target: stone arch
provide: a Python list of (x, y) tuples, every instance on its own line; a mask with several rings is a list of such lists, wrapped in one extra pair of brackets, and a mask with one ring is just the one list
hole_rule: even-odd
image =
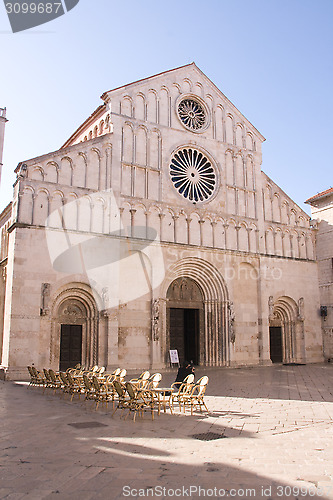
[(155, 128), (150, 132), (149, 139), (149, 146), (148, 150), (149, 154), (149, 165), (159, 170), (161, 165), (161, 134), (159, 130)]
[(147, 222), (147, 227), (156, 230), (158, 237), (161, 238), (161, 211), (160, 207), (153, 205), (149, 207), (149, 208), (147, 216), (148, 217)]
[(301, 232), (299, 235), (298, 239), (299, 241), (299, 258), (306, 259), (307, 259), (307, 247), (306, 236), (304, 232)]
[(61, 158), (61, 161), (58, 182), (63, 185), (72, 186), (73, 184), (73, 161), (69, 156), (65, 156)]
[(190, 243), (188, 241), (188, 218), (186, 213), (182, 210), (177, 214), (175, 221), (176, 231), (175, 230), (176, 238), (176, 243), (186, 244)]
[(162, 317), (164, 317), (165, 331), (164, 344), (162, 347), (166, 361), (170, 342), (167, 321), (167, 292), (171, 284), (178, 278), (189, 278), (194, 281), (201, 291), (203, 300), (203, 320), (200, 326), (200, 364), (208, 366), (218, 366), (229, 365), (230, 360), (229, 349), (229, 320), (228, 311), (229, 297), (227, 288), (224, 280), (219, 271), (210, 263), (200, 258), (193, 258), (189, 257), (180, 260), (172, 265), (167, 272), (161, 290), (161, 295), (164, 306), (162, 313)]
[(88, 165), (86, 153), (82, 152), (79, 152), (76, 164), (76, 168), (74, 169), (73, 180), (73, 185), (75, 186), (82, 187), (86, 187), (87, 185), (87, 165)]
[(245, 184), (248, 189), (251, 190), (255, 189), (255, 185), (254, 180), (255, 180), (254, 163), (253, 156), (251, 155), (247, 155), (246, 160), (246, 168), (245, 173), (246, 175), (245, 180)]
[(225, 227), (226, 235), (225, 233), (226, 245), (226, 249), (233, 250), (237, 250), (237, 228), (236, 230), (237, 225), (236, 221), (233, 219), (229, 219)]
[(135, 118), (139, 120), (145, 121), (146, 119), (146, 103), (145, 96), (143, 93), (139, 92), (136, 96), (135, 101)]
[(102, 156), (101, 152), (98, 148), (94, 147), (90, 151), (90, 168), (88, 172), (88, 187), (100, 190), (102, 182), (101, 181), (101, 162)]
[(184, 78), (182, 87), (183, 93), (191, 93), (192, 91), (192, 81), (188, 78)]
[(246, 137), (246, 148), (251, 151), (255, 150), (254, 149), (254, 139), (252, 134), (250, 133), (252, 132), (247, 132)]
[(130, 122), (126, 122), (123, 127), (122, 132), (122, 154), (121, 152), (122, 161), (129, 163), (133, 163), (134, 147), (134, 135), (133, 126)]
[(192, 245), (198, 245), (198, 247), (201, 243), (200, 232), (200, 214), (196, 212), (190, 213), (190, 217), (188, 217), (189, 231), (189, 241), (188, 243)]
[(51, 195), (49, 199), (49, 215), (47, 221), (47, 227), (62, 228), (63, 224), (62, 217), (62, 211), (64, 203), (64, 195), (62, 191), (56, 189)]
[(66, 197), (66, 203), (63, 208), (63, 215), (65, 226), (67, 230), (78, 230), (78, 195), (74, 192), (70, 192)]
[(274, 230), (272, 227), (268, 227), (265, 232), (265, 248), (266, 254), (273, 255), (275, 254), (275, 239)]
[(174, 242), (175, 240), (175, 215), (171, 208), (167, 208), (164, 212), (162, 218), (162, 223), (161, 240), (164, 241)]
[(258, 233), (258, 229), (257, 226), (253, 223), (252, 223), (249, 228), (249, 251), (255, 253), (259, 252), (258, 251), (258, 241), (257, 237)]
[(32, 186), (26, 185), (23, 189), (19, 196), (19, 208), (18, 221), (21, 223), (32, 224), (34, 208), (34, 204), (35, 192)]
[(307, 254), (307, 258), (310, 260), (314, 260), (315, 258), (315, 254), (314, 247), (315, 249), (314, 240), (313, 234), (309, 233), (306, 236)]
[(201, 245), (209, 247), (213, 247), (214, 242), (213, 239), (213, 226), (212, 221), (213, 223), (211, 216), (207, 215), (202, 217), (200, 224), (201, 234)]
[(30, 168), (29, 169), (29, 178), (32, 180), (44, 181), (44, 171), (42, 167), (40, 166), (34, 166)]
[(45, 180), (48, 182), (56, 183), (57, 185), (58, 181), (59, 165), (54, 161), (48, 161), (45, 167)]
[(281, 222), (281, 216), (280, 201), (280, 197), (278, 193), (274, 193), (272, 201), (272, 220), (276, 222)]
[(279, 227), (277, 227), (275, 231), (275, 254), (281, 256), (285, 255), (284, 254), (283, 247), (283, 233), (281, 228)]
[(234, 144), (234, 120), (233, 116), (229, 113), (228, 112), (226, 119), (226, 142), (229, 144)]
[(159, 93), (159, 122), (161, 125), (168, 126), (170, 125), (170, 94), (169, 90), (166, 86), (162, 86)]
[(98, 363), (98, 333), (99, 327), (98, 316), (98, 306), (91, 290), (89, 286), (83, 283), (69, 283), (56, 292), (51, 307), (51, 325), (50, 348), (50, 365), (59, 370), (60, 354), (60, 347), (61, 325), (82, 325), (82, 359), (81, 364), (86, 367), (90, 367)]
[(106, 207), (105, 200), (101, 197), (97, 197), (99, 198), (94, 197), (91, 208), (91, 231), (97, 233), (103, 234), (105, 225), (105, 217)]
[(158, 103), (157, 98), (157, 94), (156, 90), (152, 89), (149, 89), (147, 97), (147, 121), (153, 123), (158, 123), (157, 117), (158, 111), (157, 113)]
[(244, 128), (242, 124), (241, 123), (237, 123), (236, 128), (236, 145), (241, 148), (244, 147)]
[(122, 99), (120, 105), (120, 114), (123, 115), (130, 117), (134, 116), (133, 115), (133, 104), (132, 99), (129, 95), (125, 95)]
[(227, 185), (231, 185), (230, 186), (235, 184), (234, 167), (234, 158), (233, 151), (229, 149), (227, 149), (225, 153), (225, 161), (226, 181)]
[(305, 354), (303, 322), (303, 319), (298, 306), (292, 297), (282, 296), (273, 302), (272, 303), (269, 320), (270, 334), (271, 335), (272, 328), (281, 328), (282, 354), (282, 363), (292, 363), (304, 361)]
[(239, 153), (235, 155), (235, 184), (238, 186), (244, 187), (245, 185), (244, 164), (244, 159), (242, 154), (240, 153)]
[(197, 95), (201, 97), (204, 97), (204, 88), (201, 82), (196, 82), (194, 86), (194, 88), (193, 92)]
[(281, 205), (281, 222), (284, 224), (289, 224), (289, 205), (287, 201), (285, 200), (284, 200)]
[(272, 189), (269, 183), (263, 191), (263, 195), (264, 213), (264, 217), (266, 221), (272, 221)]
[(217, 140), (225, 142), (225, 112), (224, 107), (220, 104), (218, 105), (217, 106), (215, 115), (216, 117), (216, 138)]
[(42, 188), (37, 191), (34, 206), (34, 211), (33, 224), (41, 226), (45, 226), (46, 220), (49, 214), (49, 193), (47, 189)]
[(249, 250), (249, 237), (248, 228), (245, 222), (241, 222), (237, 227), (236, 229), (238, 233), (238, 236), (237, 249), (241, 251), (248, 252)]
[(137, 129), (135, 135), (135, 163), (137, 164), (146, 166), (147, 164), (147, 158), (148, 132), (146, 127), (142, 125), (140, 125)]
[(291, 248), (291, 237), (290, 232), (287, 228), (283, 233), (282, 237), (283, 241), (283, 253), (284, 257), (292, 257)]
[(216, 248), (220, 248), (224, 249), (225, 247), (225, 232), (226, 230), (224, 218), (218, 217), (215, 222), (216, 222), (214, 228), (214, 247)]
[(104, 126), (105, 124), (103, 119), (102, 119), (99, 124), (99, 135), (103, 135), (104, 131)]

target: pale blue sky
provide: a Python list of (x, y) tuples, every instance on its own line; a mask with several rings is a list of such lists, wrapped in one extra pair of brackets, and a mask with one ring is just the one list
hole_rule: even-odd
[(0, 107), (7, 107), (8, 122), (6, 129), (3, 173), (0, 194), (0, 210), (12, 197), (13, 171), (18, 162), (58, 149), (73, 132), (101, 102), (100, 95), (107, 90), (194, 61), (203, 71), (266, 138), (263, 148), (263, 170), (303, 209), (310, 210), (302, 203), (305, 199), (333, 185), (332, 174), (333, 102), (332, 98), (333, 62), (333, 0), (177, 0), (160, 1), (156, 0), (82, 0), (71, 12), (43, 26), (22, 33), (12, 34), (2, 1), (0, 7)]

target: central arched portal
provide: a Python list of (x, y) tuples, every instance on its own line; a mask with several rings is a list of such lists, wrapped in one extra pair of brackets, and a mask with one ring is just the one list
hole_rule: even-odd
[(166, 330), (162, 350), (166, 364), (169, 361), (169, 349), (177, 349), (181, 361), (186, 359), (200, 365), (211, 366), (228, 366), (230, 362), (229, 347), (230, 343), (229, 334), (230, 330), (229, 311), (229, 300), (226, 285), (218, 270), (210, 263), (200, 258), (187, 257), (181, 260), (171, 266), (167, 272), (162, 291), (162, 297), (163, 311), (162, 318), (165, 318)]
[(204, 309), (203, 296), (200, 288), (195, 281), (189, 278), (177, 278), (169, 287), (167, 294), (167, 314), (170, 345), (170, 349), (177, 349), (181, 361), (188, 360), (197, 365), (200, 363), (204, 346), (204, 331), (203, 327), (204, 317)]

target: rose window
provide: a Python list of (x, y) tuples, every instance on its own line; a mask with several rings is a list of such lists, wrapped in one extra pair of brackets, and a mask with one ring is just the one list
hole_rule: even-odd
[(170, 164), (170, 176), (175, 188), (184, 198), (194, 202), (202, 202), (208, 200), (214, 193), (217, 181), (216, 172), (210, 160), (201, 152), (192, 148), (184, 148), (175, 152)]
[(181, 101), (178, 106), (178, 115), (180, 119), (184, 126), (190, 130), (195, 131), (199, 131), (205, 127), (206, 121), (206, 113), (204, 107), (199, 102), (195, 100), (190, 98), (186, 98)]

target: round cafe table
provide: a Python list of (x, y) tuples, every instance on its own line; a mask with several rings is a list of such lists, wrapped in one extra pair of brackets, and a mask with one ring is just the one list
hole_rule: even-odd
[(160, 410), (161, 406), (163, 407), (164, 411), (165, 412), (166, 412), (166, 408), (168, 403), (171, 413), (173, 413), (172, 408), (170, 404), (170, 401), (171, 395), (174, 390), (174, 388), (170, 388), (170, 387), (166, 388), (160, 387), (156, 387), (158, 388), (151, 389), (154, 394), (156, 394), (157, 399), (158, 403), (158, 415), (160, 415)]

